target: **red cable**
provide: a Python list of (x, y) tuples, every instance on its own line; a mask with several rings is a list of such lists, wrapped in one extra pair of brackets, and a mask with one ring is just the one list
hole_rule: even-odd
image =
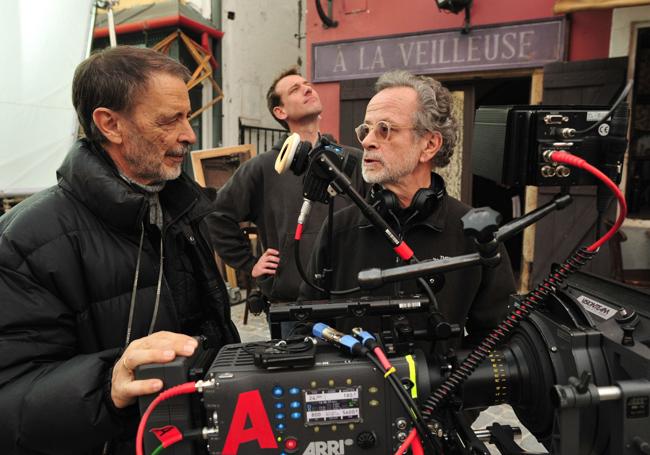
[(411, 445), (412, 455), (424, 455), (424, 450), (422, 445), (420, 439), (416, 437), (413, 441)]
[(175, 386), (160, 393), (150, 404), (142, 416), (138, 428), (136, 438), (136, 455), (143, 455), (143, 439), (147, 421), (153, 411), (157, 406), (161, 402), (172, 397), (184, 394), (188, 394), (196, 392), (196, 382), (189, 382)]
[(373, 349), (374, 353), (384, 369), (387, 371), (391, 369), (392, 368), (392, 364), (391, 364), (382, 350), (379, 346), (378, 346)]
[(401, 455), (407, 452), (405, 451), (410, 447), (414, 440), (415, 439), (417, 439), (417, 433), (415, 429), (412, 429), (407, 437), (398, 448), (396, 452), (395, 451), (395, 455)]
[(597, 177), (600, 180), (612, 191), (618, 200), (620, 209), (619, 215), (615, 224), (611, 227), (607, 233), (586, 249), (590, 252), (595, 251), (612, 237), (621, 226), (627, 214), (627, 207), (625, 199), (622, 193), (615, 183), (599, 170), (581, 158), (564, 151), (558, 151), (550, 153), (550, 158), (554, 161), (567, 164), (583, 169)]

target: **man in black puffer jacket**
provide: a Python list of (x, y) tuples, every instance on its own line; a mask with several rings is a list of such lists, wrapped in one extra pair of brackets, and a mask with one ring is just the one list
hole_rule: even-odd
[(151, 49), (120, 47), (96, 53), (77, 67), (73, 84), (73, 102), (87, 139), (77, 140), (58, 171), (58, 184), (27, 199), (0, 219), (0, 437), (1, 454), (131, 454), (138, 420), (137, 396), (157, 392), (164, 386), (160, 380), (134, 381), (133, 370), (141, 364), (171, 361), (177, 355), (192, 355), (198, 343), (192, 336), (203, 335), (214, 348), (240, 340), (231, 320), (226, 288), (218, 272), (203, 224), (214, 198), (181, 173), (181, 162), (196, 138), (188, 120), (190, 106), (186, 83), (190, 76), (185, 66)]

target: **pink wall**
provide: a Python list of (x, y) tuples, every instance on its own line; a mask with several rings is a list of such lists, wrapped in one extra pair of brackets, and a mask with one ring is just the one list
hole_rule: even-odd
[[(438, 11), (435, 0), (333, 0), (333, 18), (339, 22), (338, 27), (328, 29), (324, 28), (315, 8), (314, 0), (307, 0), (307, 73), (311, 76), (311, 45), (316, 43), (400, 34), (404, 34), (463, 27), (464, 14), (456, 15)], [(570, 15), (570, 29), (568, 58), (570, 61), (606, 58), (608, 54), (611, 24), (611, 9), (602, 11), (582, 12)], [(554, 0), (474, 0), (471, 12), (471, 25), (475, 26), (531, 20), (552, 17)], [(321, 125), (323, 131), (339, 136), (339, 83), (328, 83), (316, 85), (324, 105), (324, 113)], [(323, 7), (327, 13), (327, 0), (320, 0)], [(355, 12), (367, 8), (367, 11)]]

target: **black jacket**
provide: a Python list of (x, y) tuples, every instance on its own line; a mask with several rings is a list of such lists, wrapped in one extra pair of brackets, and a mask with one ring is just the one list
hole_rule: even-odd
[[(258, 227), (259, 239), (264, 249), (273, 248), (280, 252), (280, 264), (275, 275), (259, 279), (258, 283), (264, 295), (272, 301), (294, 301), (298, 296), (301, 279), (294, 258), (294, 236), (299, 213), (303, 200), (303, 178), (288, 171), (280, 175), (274, 170), (274, 163), (287, 136), (283, 136), (270, 151), (258, 155), (243, 164), (218, 192), (214, 213), (208, 217), (213, 244), (220, 257), (230, 266), (250, 273), (257, 260), (248, 241), (242, 234), (239, 223), (245, 221), (252, 222)], [(327, 204), (315, 203), (303, 232), (300, 250), (303, 266), (306, 267), (318, 232), (328, 213)], [(361, 150), (344, 147), (345, 152), (354, 155), (359, 161), (351, 177), (356, 190), (365, 196), (365, 187), (361, 174)], [(334, 198), (336, 211), (352, 203), (347, 196), (338, 196)]]
[[(116, 411), (110, 398), (111, 371), (124, 346), (140, 236), (144, 225), (145, 231), (131, 340), (146, 336), (151, 322), (158, 279), (160, 231), (148, 225), (148, 204), (145, 197), (120, 178), (114, 165), (104, 152), (92, 150), (87, 142), (81, 140), (74, 145), (58, 171), (58, 185), (37, 193), (0, 218), (0, 410), (0, 451), (4, 454), (100, 454), (106, 441), (111, 441), (112, 453), (132, 453), (134, 436), (139, 416), (134, 406)], [(215, 266), (210, 246), (200, 228), (204, 216), (211, 208), (210, 202), (200, 187), (184, 176), (168, 183), (160, 194), (161, 203), (170, 220), (164, 229), (164, 277), (160, 305), (154, 331), (165, 330), (193, 334), (206, 333), (216, 345), (238, 341), (237, 331), (231, 321), (226, 288)]]
[[(502, 260), (496, 268), (478, 266), (447, 273), (444, 277), (444, 286), (436, 295), (442, 315), (449, 321), (466, 327), (473, 341), (495, 326), (505, 316), (510, 294), (515, 290), (514, 279), (506, 251), (501, 247)], [(372, 268), (386, 268), (404, 265), (385, 238), (361, 213), (357, 207), (348, 207), (335, 214), (332, 252), (334, 268), (332, 276), (332, 290), (353, 289), (358, 285), (357, 275), (359, 271)], [(410, 247), (420, 261), (450, 257), (476, 252), (473, 241), (464, 235), (460, 218), (471, 208), (444, 193), (431, 214), (424, 219), (408, 221), (408, 215), (400, 224), (399, 215), (395, 218), (390, 211), (384, 217)], [(352, 295), (389, 296), (409, 295), (422, 292), (418, 287), (416, 279), (386, 284), (377, 289), (360, 291)], [(307, 274), (313, 276), (322, 270), (322, 258), (328, 248), (324, 235), (325, 227), (320, 232)], [(301, 288), (301, 300), (321, 299), (326, 297), (303, 284)]]

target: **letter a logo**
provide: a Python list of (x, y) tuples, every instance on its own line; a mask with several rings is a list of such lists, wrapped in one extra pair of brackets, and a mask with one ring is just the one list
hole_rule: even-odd
[[(238, 451), (240, 444), (256, 440), (261, 449), (269, 449), (278, 447), (274, 437), (267, 413), (266, 413), (259, 390), (255, 390), (247, 392), (241, 393), (238, 398), (237, 404), (235, 408), (223, 450), (223, 455), (236, 455)], [(248, 428), (244, 428), (249, 418), (252, 425)]]

